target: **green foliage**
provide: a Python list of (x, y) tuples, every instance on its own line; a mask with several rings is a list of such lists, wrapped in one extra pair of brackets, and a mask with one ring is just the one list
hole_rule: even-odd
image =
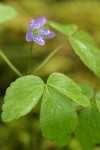
[(48, 79), (47, 84), (53, 88), (55, 89), (62, 94), (66, 96), (75, 102), (76, 102), (81, 105), (86, 107), (87, 106), (89, 105), (89, 101), (87, 97), (82, 93), (81, 89), (75, 82), (65, 75), (60, 73), (55, 73), (51, 75), (50, 76)]
[(94, 148), (95, 144), (99, 144), (100, 142), (100, 133), (99, 135), (100, 131), (100, 113), (97, 108), (95, 104), (96, 103), (92, 104), (90, 105), (92, 106), (89, 106), (82, 111), (79, 117), (79, 123), (76, 130), (76, 136), (77, 138), (80, 142), (82, 149), (83, 150), (94, 150)]
[(98, 92), (95, 97), (96, 103), (99, 110), (100, 112), (100, 92)]
[(95, 46), (93, 42), (90, 38), (90, 36), (88, 36), (88, 34), (82, 31), (79, 32), (73, 36), (69, 38), (70, 43), (74, 49), (76, 53), (87, 67), (91, 70), (99, 77), (100, 77), (100, 50)]
[(86, 33), (87, 32), (81, 31), (80, 31), (76, 33), (77, 29), (77, 26), (75, 25), (62, 25), (57, 23), (51, 22), (49, 22), (49, 26), (50, 25), (57, 30), (61, 32), (65, 35), (68, 36), (69, 41), (71, 45), (75, 51), (76, 53), (87, 67), (91, 70), (99, 77), (100, 77), (100, 50), (96, 47), (95, 43), (91, 37), (91, 36)]
[(6, 122), (10, 121), (26, 114), (31, 111), (32, 107), (33, 109), (41, 97), (43, 93), (44, 88), (44, 84), (42, 80), (38, 77), (29, 75), (30, 76), (22, 77), (18, 78), (15, 82), (14, 81), (8, 89), (7, 89), (5, 98), (4, 99), (4, 104), (2, 108), (3, 109), (2, 118), (3, 121)]
[(6, 5), (2, 3), (0, 3), (0, 24), (8, 20), (14, 18), (12, 17), (16, 16), (16, 12), (15, 9), (8, 5)]
[(59, 73), (55, 73), (51, 74), (47, 81), (47, 85), (46, 83), (44, 87), (44, 83), (39, 77), (30, 75), (29, 76), (21, 77), (11, 84), (11, 86), (7, 89), (3, 107), (2, 120), (6, 122), (10, 121), (26, 114), (31, 111), (32, 107), (33, 109), (37, 103), (42, 96), (42, 102), (41, 106), (40, 119), (41, 130), (42, 130), (44, 136), (51, 140), (55, 141), (58, 145), (63, 146), (69, 142), (71, 134), (74, 131), (77, 124), (77, 116), (76, 114), (74, 102), (76, 102), (81, 105), (85, 106), (89, 105), (89, 101), (88, 99), (82, 92), (78, 85), (72, 80), (63, 74)]
[(80, 84), (80, 86), (84, 95), (86, 95), (90, 100), (92, 98), (94, 93), (93, 89), (89, 86), (85, 84)]
[(69, 37), (70, 36), (74, 34), (78, 29), (77, 25), (72, 25), (74, 24), (70, 25), (72, 24), (68, 25), (64, 24), (66, 25), (62, 25), (58, 23), (52, 22), (48, 22), (49, 25), (62, 33)]
[(47, 84), (45, 89), (43, 97), (41, 106), (40, 119), (40, 126), (44, 136), (50, 140), (56, 141), (55, 142), (56, 144), (60, 146), (64, 146), (65, 145), (69, 142), (71, 134), (74, 131), (77, 124), (77, 117), (74, 106), (72, 102), (72, 101), (55, 89), (51, 87), (51, 86)]

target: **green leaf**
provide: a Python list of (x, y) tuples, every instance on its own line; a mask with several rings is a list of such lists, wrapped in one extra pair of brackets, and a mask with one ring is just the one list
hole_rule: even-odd
[(75, 102), (81, 105), (86, 107), (87, 106), (88, 106), (90, 102), (89, 101), (87, 97), (83, 94), (81, 89), (75, 82), (65, 75), (60, 73), (54, 73), (49, 76), (51, 77), (49, 77), (47, 82), (48, 86), (52, 87), (58, 91), (62, 94), (66, 96)]
[(100, 51), (95, 45), (92, 39), (87, 33), (81, 31), (79, 32), (73, 36), (69, 38), (70, 43), (75, 51), (76, 53), (87, 67), (95, 73), (95, 76), (96, 74), (99, 78), (100, 76)]
[(80, 86), (84, 95), (86, 95), (90, 100), (92, 98), (94, 93), (93, 89), (89, 86), (85, 84), (80, 84)]
[(57, 145), (62, 146), (66, 145), (69, 142), (71, 134), (74, 131), (77, 124), (77, 117), (74, 106), (72, 101), (68, 99), (68, 98), (57, 91), (51, 87), (47, 84), (47, 86), (45, 88), (43, 97), (41, 106), (40, 119), (40, 126), (44, 136), (50, 140), (53, 140)]
[(100, 92), (98, 92), (95, 97), (96, 102), (99, 112), (100, 110)]
[(16, 16), (17, 13), (16, 13), (15, 9), (8, 5), (6, 5), (2, 3), (0, 3), (0, 23), (2, 23), (10, 19), (11, 19)]
[(67, 36), (72, 36), (78, 29), (77, 25), (72, 24), (68, 25), (64, 24), (63, 25), (58, 23), (52, 22), (48, 22), (49, 25), (60, 32)]
[(81, 113), (79, 117), (79, 123), (76, 130), (76, 136), (80, 143), (82, 148), (82, 150), (94, 150), (94, 149), (95, 144), (100, 144), (100, 113), (97, 108), (95, 104), (92, 104), (92, 105), (84, 109)]
[(30, 75), (28, 76), (18, 78), (15, 82), (14, 81), (8, 89), (7, 88), (6, 94), (4, 99), (4, 103), (2, 109), (3, 109), (2, 118), (3, 121), (6, 122), (10, 121), (26, 114), (31, 111), (34, 106), (35, 108), (35, 106), (41, 97), (43, 93), (44, 88), (44, 84), (42, 80), (38, 77)]

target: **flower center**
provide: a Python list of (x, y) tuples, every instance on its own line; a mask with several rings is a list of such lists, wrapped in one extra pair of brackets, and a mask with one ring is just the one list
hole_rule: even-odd
[(34, 36), (38, 35), (39, 32), (37, 28), (33, 29), (33, 35), (36, 35)]

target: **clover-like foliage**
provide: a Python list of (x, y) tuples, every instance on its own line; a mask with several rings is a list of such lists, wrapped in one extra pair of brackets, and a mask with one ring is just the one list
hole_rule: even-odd
[(79, 104), (85, 107), (89, 105), (89, 101), (87, 97), (83, 94), (79, 86), (72, 80), (68, 77), (63, 74), (59, 73), (52, 73), (48, 79), (46, 85), (39, 77), (30, 75), (28, 76), (18, 78), (15, 82), (14, 81), (8, 89), (7, 88), (6, 94), (4, 99), (4, 103), (2, 109), (3, 109), (2, 116), (2, 120), (6, 122), (16, 119), (30, 112), (35, 106), (38, 102), (41, 97), (42, 100), (40, 114), (40, 125), (43, 135), (49, 139), (54, 141), (57, 145), (63, 146), (67, 144), (69, 142), (71, 135), (74, 131), (76, 127), (78, 119), (77, 116), (75, 107), (75, 103)]

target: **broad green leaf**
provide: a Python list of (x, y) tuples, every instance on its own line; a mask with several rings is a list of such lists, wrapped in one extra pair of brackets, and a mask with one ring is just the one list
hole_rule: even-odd
[(100, 51), (95, 45), (89, 35), (84, 32), (81, 31), (79, 32), (73, 36), (69, 38), (70, 43), (75, 51), (76, 53), (87, 67), (95, 73), (95, 76), (96, 74), (99, 78), (100, 76)]
[(82, 150), (94, 150), (95, 143), (96, 144), (100, 144), (100, 113), (97, 108), (95, 104), (92, 104), (92, 105), (86, 108), (84, 108), (84, 109), (81, 113), (79, 117), (79, 123), (76, 130), (76, 136), (79, 141), (82, 148)]
[(95, 97), (96, 103), (99, 110), (100, 112), (100, 92), (98, 92)]
[(82, 88), (82, 93), (88, 97), (90, 100), (92, 98), (94, 93), (92, 88), (89, 86), (85, 84), (80, 84), (81, 90)]
[(74, 106), (72, 101), (68, 99), (68, 98), (57, 91), (51, 87), (48, 86), (48, 84), (45, 88), (43, 97), (41, 106), (40, 117), (40, 125), (43, 135), (50, 140), (53, 140), (57, 145), (62, 146), (66, 145), (69, 142), (71, 134), (74, 131), (77, 124), (77, 117)]
[(47, 82), (48, 86), (49, 86), (55, 89), (61, 93), (62, 94), (66, 96), (75, 102), (81, 105), (86, 107), (87, 106), (89, 105), (89, 101), (87, 97), (83, 94), (81, 89), (75, 82), (65, 75), (60, 73), (54, 73), (49, 76), (51, 77), (49, 77)]
[(10, 121), (26, 114), (31, 111), (32, 108), (35, 107), (35, 106), (41, 97), (43, 93), (44, 88), (44, 84), (42, 80), (38, 77), (30, 75), (29, 76), (21, 77), (16, 80), (16, 81), (11, 84), (11, 86), (7, 89), (6, 94), (4, 99), (4, 103), (2, 109), (3, 109), (2, 116), (2, 120), (5, 122)]
[(64, 24), (63, 25), (58, 23), (52, 22), (48, 22), (49, 25), (55, 29), (59, 31), (65, 35), (68, 36), (72, 36), (78, 29), (77, 25), (72, 24), (68, 25)]
[(17, 13), (16, 13), (15, 9), (8, 5), (1, 3), (0, 4), (0, 23), (2, 23), (10, 19), (11, 19), (16, 16)]

